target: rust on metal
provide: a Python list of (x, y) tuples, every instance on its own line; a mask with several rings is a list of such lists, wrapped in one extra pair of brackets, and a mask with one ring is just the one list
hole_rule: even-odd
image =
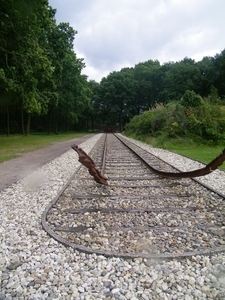
[(77, 153), (79, 157), (78, 161), (80, 162), (89, 170), (89, 174), (94, 177), (94, 179), (97, 183), (107, 185), (107, 178), (102, 174), (99, 171), (96, 167), (94, 162), (90, 156), (83, 150), (76, 145), (71, 145), (72, 149), (74, 149)]
[(105, 136), (104, 145), (104, 149), (102, 157), (102, 162), (101, 175), (104, 176), (105, 172), (106, 162), (107, 146), (107, 133)]
[(117, 139), (118, 139), (133, 152), (136, 156), (140, 158), (141, 161), (145, 163), (145, 164), (149, 169), (152, 172), (163, 177), (172, 178), (192, 178), (197, 177), (204, 176), (212, 172), (222, 165), (224, 163), (225, 159), (225, 147), (222, 151), (222, 153), (205, 166), (205, 167), (191, 171), (181, 172), (177, 173), (171, 172), (166, 172), (158, 170), (153, 167), (143, 158), (134, 150), (129, 146), (128, 146), (124, 140), (115, 135)]
[(151, 167), (152, 172), (156, 171), (158, 172), (154, 172), (165, 177), (169, 177), (186, 178), (190, 178), (204, 176), (212, 172), (222, 165), (225, 160), (225, 149), (223, 149), (222, 153), (214, 159), (208, 164), (205, 167), (191, 171), (176, 173), (171, 173), (158, 171), (154, 169)]
[[(108, 257), (119, 257), (132, 259), (138, 257), (149, 259), (178, 259), (201, 255), (210, 255), (225, 251), (223, 226), (224, 210), (217, 211), (219, 202), (209, 206), (206, 198), (205, 203), (191, 202), (195, 195), (193, 190), (190, 194), (185, 187), (189, 187), (189, 183), (165, 181), (160, 181), (160, 186), (151, 181), (156, 179), (152, 176), (132, 177), (125, 178), (117, 171), (118, 177), (111, 172), (110, 180), (115, 182), (110, 188), (109, 192), (106, 188), (103, 195), (101, 187), (98, 193), (93, 193), (92, 187), (85, 189), (83, 178), (78, 179), (80, 183), (79, 188), (70, 194), (70, 201), (65, 204), (63, 194), (74, 177), (73, 174), (68, 183), (58, 194), (45, 210), (42, 216), (42, 225), (49, 235), (59, 242), (79, 251), (91, 254), (104, 255)], [(154, 242), (156, 248), (151, 245), (145, 237), (134, 243), (130, 250), (121, 244), (114, 250), (105, 246), (102, 233), (113, 232), (105, 235), (109, 240), (114, 238), (114, 232), (119, 232), (121, 238), (131, 231), (136, 232), (135, 236), (139, 237), (141, 232), (149, 231), (155, 238)], [(189, 172), (177, 173), (162, 172), (151, 167), (154, 173), (167, 177), (186, 177), (204, 176), (218, 168), (225, 161), (225, 148), (222, 153), (203, 168)], [(100, 172), (96, 169), (94, 161), (81, 149), (73, 144), (72, 148), (78, 153), (80, 162), (88, 169), (90, 174), (96, 171), (97, 175), (95, 180), (102, 184), (108, 184), (99, 182), (99, 173), (105, 180), (104, 167), (106, 156), (106, 145), (104, 145), (104, 157), (102, 161), (103, 167), (99, 168)], [(194, 239), (187, 243), (183, 239), (184, 235), (188, 235), (194, 226), (194, 231), (205, 231), (209, 238), (213, 235), (212, 243), (207, 244), (207, 240), (202, 243)], [(170, 218), (180, 213), (181, 218), (185, 213), (190, 217), (188, 223), (178, 221), (167, 226), (163, 216)], [(175, 237), (181, 236), (184, 247), (180, 248), (176, 241), (169, 238), (167, 244), (164, 232), (169, 232)], [(81, 233), (88, 234), (94, 238), (90, 240), (80, 238)], [(130, 193), (119, 190), (122, 188), (138, 188)], [(93, 222), (86, 225), (86, 215), (90, 215)], [(160, 194), (151, 193), (151, 189), (162, 189)], [(146, 194), (140, 192), (140, 187), (150, 189)], [(144, 185), (140, 184), (134, 185), (134, 181), (144, 180)], [(164, 191), (162, 187), (176, 187), (168, 193), (168, 188)], [(203, 210), (204, 218), (199, 218), (199, 210)], [(140, 222), (140, 215), (146, 216), (145, 222)], [(127, 183), (123, 184), (122, 180), (131, 181), (131, 186)], [(103, 197), (103, 206), (99, 205)], [(79, 225), (74, 224), (74, 220), (83, 221), (75, 223)], [(97, 248), (93, 247), (93, 242), (97, 244)], [(98, 154), (103, 151), (98, 147)], [(157, 248), (158, 239), (161, 247)], [(156, 239), (162, 233), (162, 238)], [(119, 221), (115, 223), (119, 214)], [(143, 159), (146, 165), (148, 160)], [(73, 206), (73, 200), (77, 202)], [(57, 222), (59, 215), (61, 219)], [(160, 218), (159, 222), (155, 216)], [(91, 235), (94, 230), (96, 234)], [(104, 226), (99, 226), (100, 222)]]

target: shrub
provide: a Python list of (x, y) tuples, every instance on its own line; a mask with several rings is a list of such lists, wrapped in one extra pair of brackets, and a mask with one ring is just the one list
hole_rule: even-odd
[(203, 104), (203, 100), (201, 96), (197, 94), (193, 91), (187, 90), (183, 96), (180, 101), (180, 104), (187, 108), (194, 107), (198, 107), (202, 105)]
[[(203, 101), (202, 98), (194, 97), (196, 96), (194, 92), (187, 91), (185, 97), (184, 97), (186, 105), (182, 105), (176, 102), (171, 102), (164, 107), (148, 111), (146, 111), (140, 115), (134, 117), (125, 127), (125, 135), (135, 135), (142, 138), (145, 137), (154, 137), (163, 142), (166, 138), (178, 138), (191, 139), (213, 144), (217, 144), (225, 141), (225, 110), (220, 105), (213, 105)], [(186, 96), (189, 95), (193, 96), (191, 101), (188, 103)], [(198, 99), (198, 102), (191, 102), (194, 99)], [(186, 106), (192, 104), (191, 106)]]

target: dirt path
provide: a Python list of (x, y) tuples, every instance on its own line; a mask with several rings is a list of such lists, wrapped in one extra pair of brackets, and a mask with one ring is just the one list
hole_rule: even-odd
[(1, 190), (16, 182), (29, 174), (33, 172), (40, 167), (41, 167), (47, 163), (71, 149), (71, 144), (75, 144), (79, 145), (93, 136), (95, 134), (90, 134), (85, 136), (64, 142), (57, 143), (53, 145), (31, 152), (24, 154), (17, 158), (1, 163), (0, 164), (0, 190)]

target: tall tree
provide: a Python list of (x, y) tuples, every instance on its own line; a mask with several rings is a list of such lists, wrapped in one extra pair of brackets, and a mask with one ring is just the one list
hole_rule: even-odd
[(102, 125), (99, 108), (100, 100), (100, 94), (99, 92), (100, 84), (94, 80), (90, 80), (89, 82), (88, 80), (88, 86), (90, 90), (90, 104), (86, 112), (88, 119), (88, 125), (90, 121), (92, 133), (93, 132), (97, 129), (100, 129), (101, 125)]
[(215, 66), (214, 70), (215, 78), (215, 84), (214, 84), (218, 91), (219, 96), (224, 99), (225, 95), (225, 49), (219, 54), (215, 55), (215, 62), (214, 66)]
[(138, 114), (142, 112), (147, 109), (150, 109), (155, 106), (156, 103), (158, 99), (159, 85), (156, 75), (160, 67), (160, 65), (159, 61), (155, 61), (149, 60), (149, 61), (137, 64), (134, 69), (134, 77), (137, 83), (137, 97), (136, 102), (137, 112)]
[[(51, 54), (50, 56), (54, 67), (54, 79), (56, 87), (56, 92), (58, 96), (58, 101), (55, 106), (52, 102), (49, 112), (52, 112), (55, 121), (54, 123), (55, 127), (54, 131), (57, 132), (60, 120), (63, 120), (64, 125), (68, 124), (72, 125), (78, 122), (78, 117), (81, 116), (89, 101), (89, 91), (87, 87), (87, 81), (85, 76), (80, 74), (85, 65), (82, 59), (78, 59), (73, 50), (73, 44), (77, 31), (72, 28), (68, 23), (61, 23), (54, 28), (50, 36)], [(66, 125), (64, 129), (66, 129)]]
[(166, 102), (172, 100), (176, 100), (180, 99), (186, 90), (192, 90), (197, 91), (200, 77), (200, 72), (193, 59), (185, 58), (181, 61), (176, 63), (172, 62), (167, 63), (162, 67), (165, 71), (162, 80), (163, 80), (162, 85), (162, 90), (161, 92)]
[(46, 106), (47, 97), (44, 97), (38, 86), (38, 82), (47, 82), (51, 76), (52, 72), (51, 63), (44, 51), (38, 42), (42, 32), (40, 19), (47, 18), (48, 2), (44, 0), (39, 1), (35, 0), (30, 1), (20, 0), (16, 1), (10, 0), (1, 0), (1, 26), (0, 30), (2, 34), (0, 40), (0, 79), (1, 93), (7, 110), (10, 104), (17, 105), (21, 110), (23, 117), (23, 111), (27, 116), (27, 123), (25, 133), (29, 134), (30, 119), (32, 114), (41, 114), (42, 107)]
[(197, 68), (199, 69), (200, 75), (198, 82), (196, 85), (195, 92), (202, 96), (202, 97), (206, 97), (209, 95), (212, 88), (215, 83), (216, 74), (215, 69), (215, 61), (213, 57), (202, 57), (204, 58), (200, 61), (196, 63)]
[(125, 68), (118, 72), (113, 72), (108, 75), (107, 78), (103, 78), (100, 84), (100, 92), (101, 102), (99, 108), (99, 110), (102, 114), (103, 125), (118, 125), (120, 130), (122, 130), (124, 124), (128, 121), (131, 116), (131, 112), (133, 109), (133, 105), (136, 91), (135, 90), (133, 74), (129, 68)]

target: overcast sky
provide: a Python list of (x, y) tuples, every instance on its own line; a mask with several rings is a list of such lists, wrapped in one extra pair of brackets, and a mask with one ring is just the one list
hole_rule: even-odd
[(155, 60), (159, 60), (161, 64), (171, 61), (179, 61), (186, 57), (192, 58), (197, 61), (202, 59), (205, 56), (213, 56), (225, 49), (225, 0), (49, 0), (49, 5), (58, 10), (56, 16), (57, 23), (62, 22), (69, 22), (72, 27), (78, 31), (74, 44), (74, 50), (79, 58), (84, 58), (86, 66), (83, 73), (88, 75), (88, 79), (93, 79), (99, 82), (101, 78), (106, 76), (113, 71), (118, 71), (124, 67), (133, 67), (137, 63), (146, 61), (150, 59)]

